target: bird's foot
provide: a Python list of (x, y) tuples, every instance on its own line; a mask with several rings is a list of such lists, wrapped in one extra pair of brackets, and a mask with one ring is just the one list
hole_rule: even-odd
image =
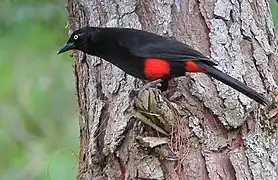
[(151, 89), (157, 92), (161, 93), (160, 87), (162, 87), (162, 83), (163, 81), (162, 79), (159, 79), (149, 82), (142, 87), (133, 89), (133, 93), (137, 95), (141, 92), (145, 91), (143, 90)]
[(164, 81), (162, 79), (159, 79), (149, 82), (146, 84), (141, 88), (140, 87), (141, 91), (151, 88), (156, 88), (156, 89), (161, 87), (163, 85), (161, 83)]

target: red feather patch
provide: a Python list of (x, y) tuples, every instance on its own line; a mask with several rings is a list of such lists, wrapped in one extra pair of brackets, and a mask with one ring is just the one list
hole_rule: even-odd
[(205, 70), (201, 68), (193, 61), (185, 61), (185, 68), (187, 72), (205, 72)]
[(170, 74), (171, 67), (168, 61), (159, 59), (152, 58), (148, 58), (146, 59), (145, 60), (144, 69), (144, 73), (146, 77), (150, 80), (154, 80), (165, 77), (165, 76), (169, 76)]

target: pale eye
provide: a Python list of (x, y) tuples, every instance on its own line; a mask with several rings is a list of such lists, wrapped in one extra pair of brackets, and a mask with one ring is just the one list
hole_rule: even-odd
[(74, 35), (74, 40), (77, 40), (79, 36), (78, 35)]

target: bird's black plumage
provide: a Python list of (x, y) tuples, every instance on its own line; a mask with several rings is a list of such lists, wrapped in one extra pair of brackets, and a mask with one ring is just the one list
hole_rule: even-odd
[(201, 53), (190, 46), (176, 40), (145, 31), (127, 28), (111, 28), (85, 27), (73, 32), (65, 46), (58, 52), (61, 53), (71, 49), (76, 49), (92, 55), (97, 56), (106, 60), (118, 67), (127, 73), (137, 78), (153, 80), (158, 79), (167, 79), (174, 77), (183, 76), (185, 72), (202, 72), (207, 74), (239, 91), (258, 102), (262, 104), (267, 104), (268, 101), (260, 94), (243, 83), (231, 77), (214, 67), (217, 64)]

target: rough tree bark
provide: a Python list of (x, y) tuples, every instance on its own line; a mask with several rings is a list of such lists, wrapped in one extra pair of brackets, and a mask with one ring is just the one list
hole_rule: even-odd
[[(87, 56), (79, 52), (76, 56), (74, 71), (76, 78), (77, 99), (80, 116), (80, 147), (78, 179), (190, 179), (216, 179), (273, 180), (278, 179), (277, 175), (278, 165), (278, 146), (277, 115), (278, 111), (274, 105), (267, 107), (259, 106), (245, 96), (215, 80), (201, 74), (188, 74), (184, 77), (178, 78), (171, 81), (169, 90), (161, 95), (155, 93), (156, 99), (150, 98), (154, 95), (152, 91), (145, 91), (137, 100), (143, 104), (146, 111), (155, 112), (154, 114), (138, 113), (147, 119), (155, 119), (158, 113), (162, 126), (171, 134), (167, 137), (133, 117), (138, 111), (133, 105), (132, 89), (142, 85), (141, 81), (127, 75), (116, 67), (98, 58)], [(242, 81), (275, 101), (278, 76), (277, 41), (269, 6), (268, 0), (89, 0), (68, 0), (69, 22), (70, 32), (78, 28), (89, 25), (94, 26), (116, 26), (137, 28), (176, 38), (193, 46), (219, 63), (219, 68), (234, 77)], [(154, 101), (155, 110), (148, 106), (149, 101)]]

